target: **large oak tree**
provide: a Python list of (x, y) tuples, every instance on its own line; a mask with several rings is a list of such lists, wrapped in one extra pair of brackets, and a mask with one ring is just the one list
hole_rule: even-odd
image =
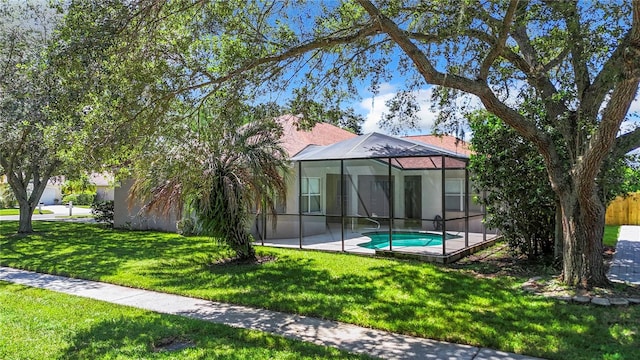
[[(165, 52), (152, 55), (171, 59), (170, 63), (190, 78), (189, 85), (174, 87), (175, 93), (188, 94), (190, 99), (205, 99), (225, 85), (246, 89), (244, 96), (274, 101), (291, 93), (300, 102), (321, 100), (327, 107), (351, 101), (367, 82), (375, 93), (385, 81), (404, 81), (406, 86), (389, 104), (392, 111), (387, 118), (409, 125), (415, 122), (414, 111), (415, 90), (434, 84), (441, 105), (449, 109), (460, 94), (475, 96), (485, 108), (531, 143), (543, 157), (550, 184), (561, 205), (563, 236), (563, 278), (566, 283), (579, 286), (591, 286), (607, 282), (603, 266), (601, 241), (604, 222), (604, 206), (598, 197), (596, 181), (606, 160), (620, 156), (640, 145), (640, 129), (621, 134), (620, 129), (636, 96), (640, 75), (640, 1), (608, 3), (564, 1), (409, 1), (393, 0), (373, 2), (369, 0), (313, 2), (282, 2), (238, 1), (210, 2), (141, 0), (126, 3), (131, 15), (130, 25), (118, 34), (125, 37), (144, 35), (155, 44), (166, 43)], [(176, 49), (171, 39), (165, 36), (168, 28), (177, 28), (192, 41), (186, 48)], [(543, 117), (529, 117), (521, 110), (522, 104), (537, 104)]]

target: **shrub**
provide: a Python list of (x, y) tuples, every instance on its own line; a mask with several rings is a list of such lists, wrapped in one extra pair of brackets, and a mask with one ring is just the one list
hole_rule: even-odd
[(96, 194), (91, 192), (84, 192), (80, 193), (65, 195), (62, 200), (63, 204), (67, 204), (71, 201), (75, 205), (91, 205), (94, 201)]
[(14, 195), (12, 190), (11, 189), (8, 184), (0, 184), (0, 208), (12, 208), (16, 206), (17, 202)]
[(101, 201), (93, 204), (91, 211), (94, 216), (95, 220), (100, 223), (103, 223), (112, 228), (114, 224), (114, 201)]

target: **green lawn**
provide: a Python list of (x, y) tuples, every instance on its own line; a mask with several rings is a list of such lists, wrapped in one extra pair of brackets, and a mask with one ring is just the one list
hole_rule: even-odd
[(180, 294), (337, 320), (396, 332), (555, 359), (640, 359), (640, 307), (605, 308), (568, 304), (524, 293), (519, 288), (526, 279), (511, 277), (478, 278), (469, 271), (422, 263), (339, 254), (281, 249), (260, 248), (258, 253), (274, 255), (278, 260), (260, 265), (210, 266), (215, 260), (229, 255), (228, 251), (205, 238), (185, 238), (173, 233), (112, 231), (88, 224), (34, 222), (34, 229), (40, 233), (27, 237), (12, 235), (18, 225), (14, 222), (0, 222), (0, 264), (10, 266)]
[[(0, 216), (19, 215), (19, 209), (0, 209)], [(50, 210), (42, 210), (41, 214), (52, 214), (54, 213)], [(35, 209), (34, 214), (40, 214), (40, 213), (36, 207), (36, 211)]]
[[(256, 331), (237, 329), (222, 325), (175, 316), (165, 315), (73, 296), (0, 282), (0, 359), (205, 359), (353, 359), (364, 358), (329, 348), (287, 339)], [(182, 349), (172, 350), (171, 345), (182, 345)]]
[(603, 240), (604, 245), (606, 246), (615, 247), (617, 243), (620, 227), (621, 226), (615, 225), (605, 225)]

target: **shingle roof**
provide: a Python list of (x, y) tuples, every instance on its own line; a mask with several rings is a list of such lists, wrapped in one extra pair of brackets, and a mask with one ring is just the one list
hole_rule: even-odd
[(282, 146), (291, 158), (310, 145), (329, 145), (338, 142), (356, 137), (357, 135), (349, 132), (336, 126), (326, 123), (317, 123), (312, 129), (307, 131), (298, 129), (296, 124), (299, 120), (299, 116), (289, 115), (284, 115), (275, 120), (283, 127), (283, 135), (281, 139)]
[(415, 141), (395, 137), (374, 132), (349, 139), (331, 145), (323, 146), (309, 146), (290, 159), (295, 161), (312, 160), (366, 159), (378, 159), (392, 157), (420, 157), (439, 156), (443, 155), (454, 158), (467, 158), (467, 156), (463, 155), (435, 146)]
[(414, 136), (407, 136), (403, 138), (415, 141), (417, 141), (435, 146), (454, 152), (454, 153), (468, 157), (473, 153), (469, 148), (469, 144), (464, 141), (448, 135), (436, 136), (438, 135), (418, 135)]

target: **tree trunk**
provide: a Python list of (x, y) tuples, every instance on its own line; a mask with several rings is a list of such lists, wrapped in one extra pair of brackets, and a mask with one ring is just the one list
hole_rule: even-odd
[(18, 233), (24, 234), (33, 232), (32, 221), (32, 216), (34, 211), (36, 207), (36, 204), (33, 204), (29, 201), (19, 200), (19, 208), (20, 212), (19, 219), (19, 226)]
[(562, 224), (563, 224), (562, 210), (560, 202), (556, 199), (556, 212), (555, 225), (554, 248), (554, 263), (558, 264), (562, 260), (563, 246), (563, 228)]
[(33, 182), (33, 189), (29, 195), (27, 181), (21, 181), (15, 173), (8, 173), (7, 176), (9, 184), (18, 202), (20, 211), (19, 220), (19, 226), (18, 233), (33, 233), (32, 220), (33, 213), (36, 208), (49, 180), (50, 176), (42, 177)]
[(559, 194), (562, 213), (563, 247), (563, 280), (566, 284), (578, 287), (589, 288), (608, 284), (604, 266), (602, 238), (604, 230), (604, 206), (595, 193), (587, 198), (581, 198), (575, 189)]

